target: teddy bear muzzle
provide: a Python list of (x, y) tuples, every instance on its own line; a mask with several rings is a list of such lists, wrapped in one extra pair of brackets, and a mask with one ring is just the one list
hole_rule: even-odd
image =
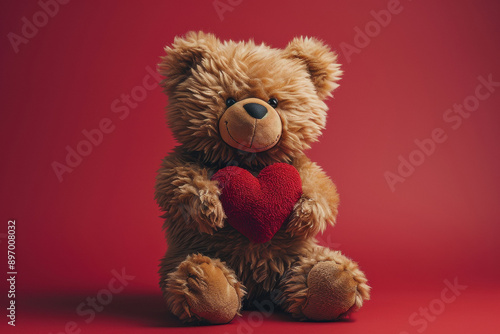
[(233, 147), (240, 150), (250, 152), (263, 152), (273, 147), (279, 142), (282, 132), (282, 122), (276, 110), (264, 101), (256, 98), (247, 98), (236, 103), (227, 108), (219, 120), (219, 131), (224, 142)]

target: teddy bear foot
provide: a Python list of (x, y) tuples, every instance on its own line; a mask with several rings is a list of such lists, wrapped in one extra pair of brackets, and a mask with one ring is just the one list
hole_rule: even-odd
[(167, 276), (164, 294), (169, 308), (171, 312), (184, 322), (215, 324), (222, 324), (230, 322), (238, 313), (241, 307), (241, 300), (244, 294), (243, 286), (237, 280), (233, 271), (229, 269), (221, 262), (199, 254), (189, 256), (178, 266), (176, 270)]
[(308, 294), (306, 301), (301, 311), (305, 317), (312, 320), (333, 320), (341, 318), (345, 314), (355, 305), (356, 289), (357, 283), (349, 272), (344, 270), (341, 266), (332, 261), (326, 261), (315, 264), (307, 276)]
[(361, 307), (364, 300), (369, 299), (369, 287), (366, 283), (366, 279), (363, 273), (358, 269), (357, 264), (339, 253), (324, 249), (317, 253), (311, 258), (304, 258), (287, 273), (280, 285), (281, 292), (280, 301), (284, 309), (300, 320), (330, 321), (343, 319)]

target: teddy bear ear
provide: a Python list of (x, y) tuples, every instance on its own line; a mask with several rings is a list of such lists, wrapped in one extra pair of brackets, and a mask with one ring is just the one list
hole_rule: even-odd
[(324, 43), (314, 38), (306, 37), (295, 37), (284, 50), (286, 57), (298, 59), (304, 63), (307, 68), (318, 95), (322, 100), (331, 95), (332, 91), (338, 87), (337, 81), (339, 80), (342, 73), (340, 66), (337, 62), (337, 55)]
[(158, 70), (160, 74), (166, 77), (161, 83), (167, 91), (170, 91), (186, 79), (191, 73), (191, 69), (196, 67), (208, 54), (208, 53), (216, 48), (220, 41), (214, 35), (209, 33), (189, 31), (186, 35), (181, 37), (176, 36), (172, 45), (165, 47), (166, 56), (161, 57), (161, 61), (158, 65)]

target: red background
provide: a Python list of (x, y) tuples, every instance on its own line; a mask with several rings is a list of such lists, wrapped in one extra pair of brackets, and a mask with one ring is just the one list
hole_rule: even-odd
[[(474, 93), (480, 76), (499, 82), (500, 4), (496, 1), (401, 1), (402, 9), (366, 46), (350, 56), (341, 51), (342, 42), (355, 45), (355, 27), (363, 29), (373, 18), (369, 11), (386, 9), (389, 1), (241, 1), (219, 18), (212, 1), (185, 2), (177, 1), (75, 1), (65, 5), (16, 53), (7, 36), (11, 32), (21, 35), (23, 17), (31, 18), (42, 9), (36, 1), (8, 1), (0, 3), (1, 60), (0, 64), (1, 218), (1, 253), (6, 254), (7, 220), (17, 221), (17, 327), (7, 326), (3, 311), (1, 327), (20, 332), (62, 332), (69, 321), (74, 321), (82, 332), (127, 332), (160, 331), (199, 332), (196, 328), (182, 327), (166, 312), (157, 283), (157, 264), (166, 248), (157, 207), (153, 199), (154, 178), (161, 158), (176, 145), (164, 121), (165, 96), (156, 87), (122, 120), (111, 109), (112, 102), (141, 85), (148, 74), (147, 67), (155, 68), (164, 46), (189, 30), (211, 31), (223, 39), (264, 41), (275, 47), (283, 47), (296, 35), (318, 36), (339, 52), (345, 74), (330, 106), (327, 131), (308, 153), (335, 181), (342, 197), (338, 224), (319, 238), (323, 244), (338, 248), (359, 262), (373, 286), (372, 300), (348, 323), (295, 323), (279, 312), (260, 322), (262, 315), (246, 312), (243, 319), (222, 327), (202, 327), (205, 332), (250, 333), (292, 329), (350, 333), (495, 333), (499, 327), (493, 309), (498, 309), (499, 287), (499, 155), (500, 87), (454, 131), (442, 118), (446, 110)], [(384, 177), (386, 171), (397, 172), (399, 154), (406, 158), (417, 148), (413, 140), (429, 138), (434, 128), (443, 128), (448, 138), (402, 183), (397, 184), (392, 192)], [(64, 163), (67, 144), (74, 149), (84, 137), (81, 131), (97, 128), (103, 118), (110, 118), (115, 127), (71, 173), (65, 173), (60, 183), (51, 165), (54, 161)], [(136, 277), (89, 325), (74, 312), (79, 304), (108, 286), (114, 268)], [(468, 287), (424, 326), (412, 324), (408, 318), (422, 307), (437, 306), (446, 280), (455, 280)], [(2, 310), (7, 304), (5, 279), (1, 279)]]

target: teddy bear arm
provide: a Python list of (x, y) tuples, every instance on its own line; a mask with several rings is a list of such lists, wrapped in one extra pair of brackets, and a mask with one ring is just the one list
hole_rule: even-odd
[(338, 211), (339, 197), (336, 187), (331, 180), (318, 165), (310, 161), (307, 157), (304, 156), (294, 161), (294, 165), (297, 169), (301, 178), (303, 194), (295, 206), (289, 221), (288, 229), (291, 234), (300, 234), (306, 237), (314, 235), (325, 230), (328, 224), (335, 224)]
[(165, 211), (164, 218), (171, 221), (181, 221), (192, 228), (204, 233), (212, 234), (214, 230), (223, 226), (225, 216), (222, 205), (219, 199), (220, 192), (217, 186), (216, 182), (210, 180), (206, 169), (191, 165), (177, 166), (169, 166), (166, 162), (159, 171), (156, 184), (156, 193), (155, 197), (160, 207)]

